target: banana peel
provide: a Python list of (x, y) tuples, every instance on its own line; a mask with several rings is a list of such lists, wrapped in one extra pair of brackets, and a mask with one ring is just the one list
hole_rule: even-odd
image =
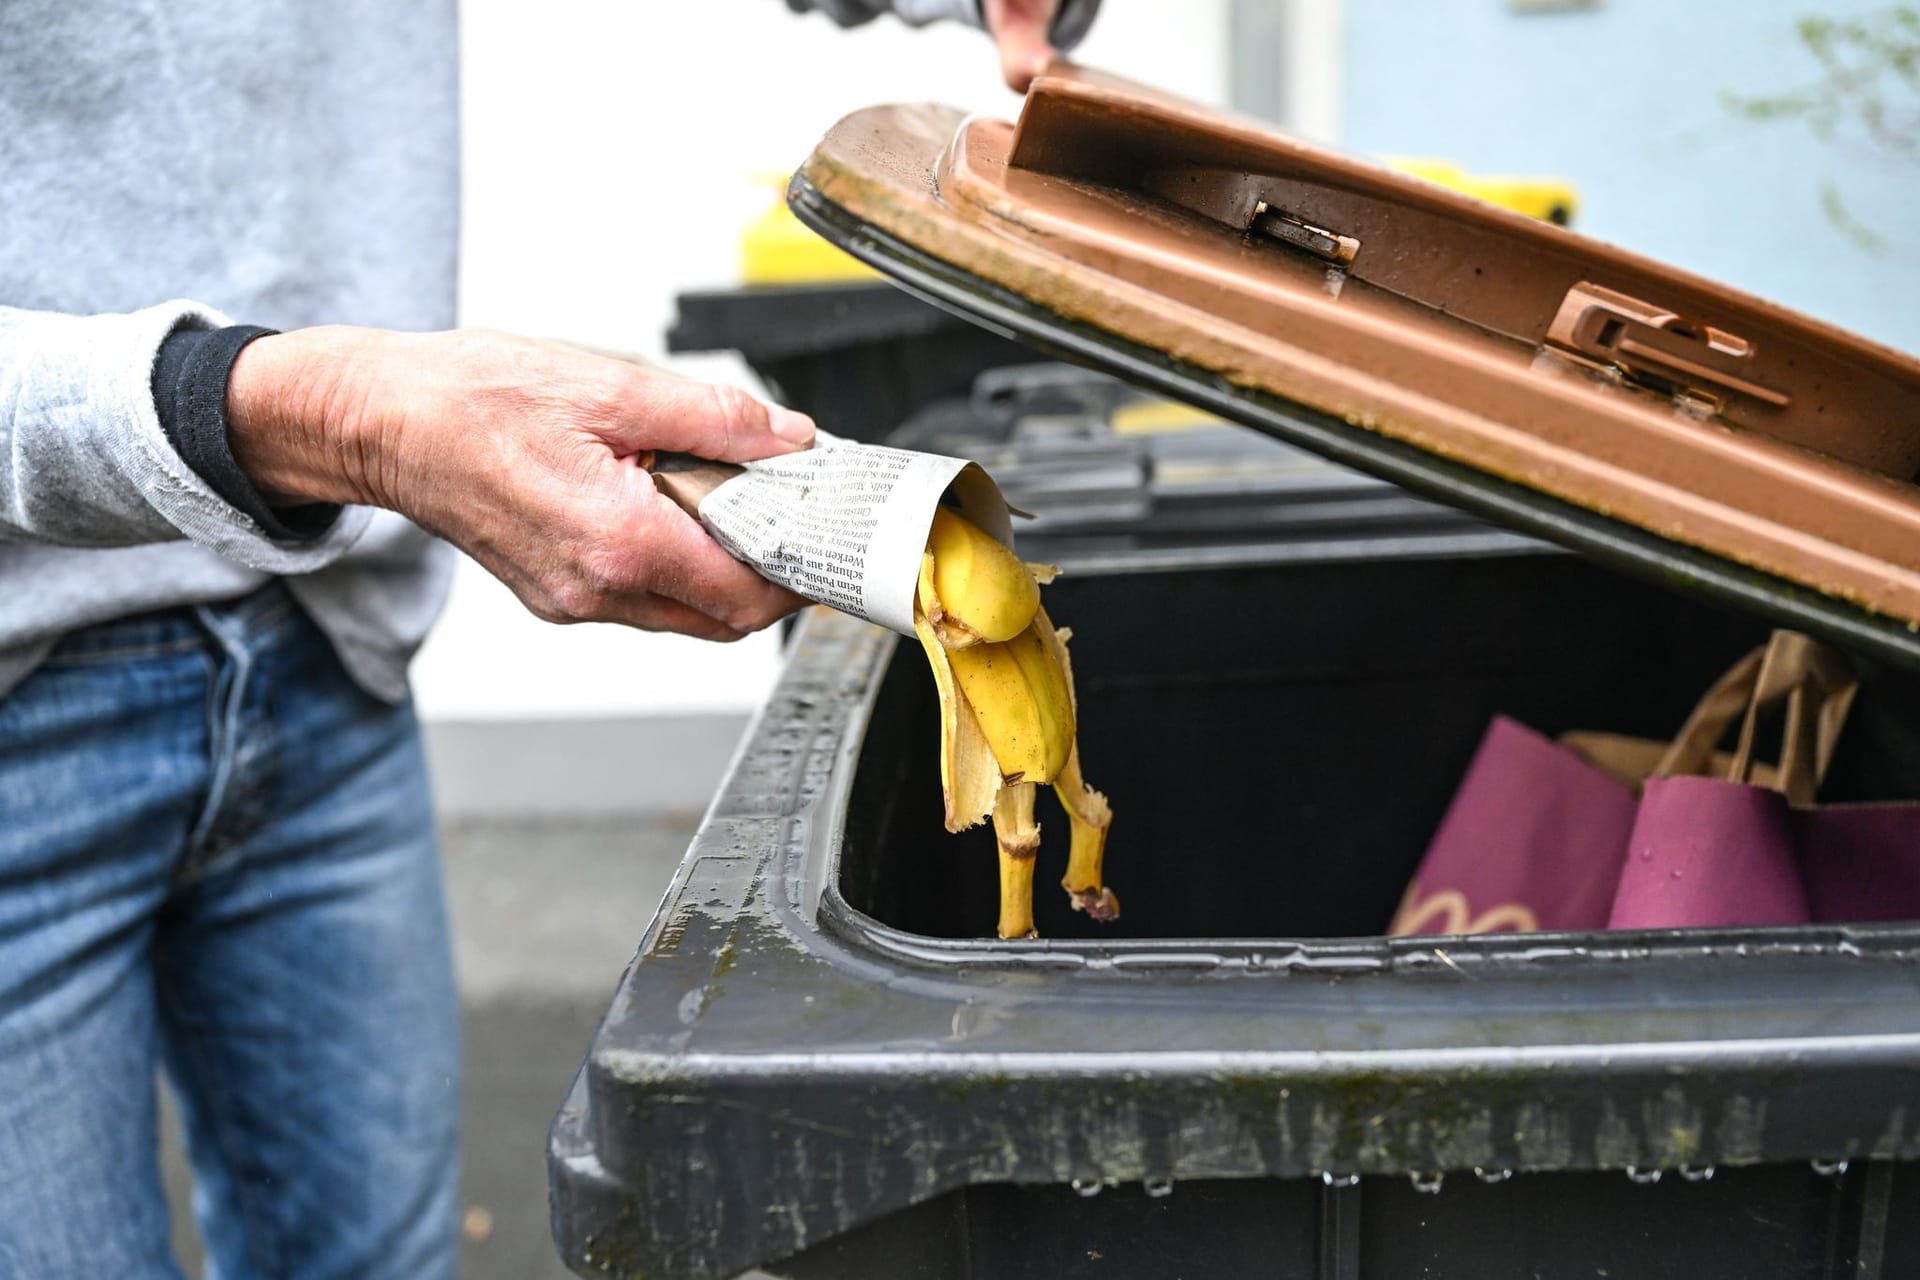
[[(1103, 875), (1105, 845), (1111, 822), (1111, 807), (1105, 795), (1087, 785), (1082, 775), (1076, 736), (1064, 768), (1054, 782), (1055, 793), (1070, 820), (1071, 838), (1068, 869), (1061, 882), (1075, 909), (1102, 923), (1118, 919), (1120, 908), (1117, 897), (1105, 886)], [(1067, 644), (1072, 631), (1054, 628), (1041, 609), (1037, 623), (1064, 676), (1078, 722), (1078, 701)]]
[[(975, 685), (994, 701), (977, 707), (954, 671), (953, 650), (983, 643), (977, 635), (951, 636), (936, 620), (954, 612), (940, 596), (935, 549), (931, 542), (922, 559), (913, 625), (935, 679), (940, 709), (940, 765), (946, 829), (955, 833), (993, 818), (1000, 869), (1001, 904), (997, 931), (1002, 938), (1033, 937), (1032, 887), (1041, 831), (1033, 815), (1037, 786), (1051, 783), (1066, 812), (1072, 832), (1068, 869), (1062, 883), (1074, 908), (1103, 923), (1118, 918), (1120, 903), (1103, 881), (1104, 850), (1112, 812), (1105, 796), (1087, 786), (1081, 772), (1076, 733), (1078, 705), (1065, 643), (1070, 633), (1055, 628), (1036, 598), (1028, 630), (1011, 643), (1029, 646), (1019, 654), (1024, 683), (1008, 679)], [(1011, 741), (1008, 720), (1026, 728), (1042, 725), (1049, 742), (1045, 751), (1020, 750), (1016, 767), (1009, 769), (995, 753), (991, 740)], [(1025, 695), (1042, 702), (1060, 700), (1059, 683), (1064, 685), (1064, 714), (1014, 705)], [(1022, 566), (1037, 584), (1052, 580), (1051, 566)], [(973, 611), (978, 616), (1006, 616), (1003, 600)], [(983, 725), (983, 716), (995, 718), (993, 735)], [(962, 661), (978, 661), (987, 655), (977, 653)]]
[[(977, 720), (953, 674), (948, 653), (922, 607), (915, 608), (914, 627), (931, 667), (939, 697), (941, 735), (940, 770), (947, 831), (956, 833), (979, 824), (992, 812), (1002, 783), (1000, 770)], [(922, 559), (921, 577), (923, 594), (930, 589), (933, 556), (927, 552)]]
[(939, 507), (929, 532), (926, 551), (933, 557), (930, 594), (923, 583), (921, 604), (941, 641), (950, 650), (965, 649), (981, 642), (1008, 642), (1026, 630), (1039, 606), (1039, 583), (1009, 548), (957, 513)]
[(1033, 879), (1040, 841), (1039, 827), (1034, 817), (1034, 805), (1037, 783), (1014, 783), (1003, 788), (996, 799), (993, 817), (999, 859), (1000, 893), (998, 933), (1001, 938), (1031, 938), (1037, 936), (1032, 910)]

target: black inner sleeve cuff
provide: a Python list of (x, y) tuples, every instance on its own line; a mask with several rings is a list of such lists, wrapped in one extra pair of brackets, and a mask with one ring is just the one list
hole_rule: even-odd
[(256, 326), (232, 326), (216, 330), (182, 328), (170, 333), (159, 348), (150, 382), (160, 425), (176, 452), (222, 499), (254, 520), (270, 538), (281, 541), (310, 541), (324, 534), (341, 514), (338, 504), (316, 503), (276, 509), (267, 502), (235, 461), (228, 436), (226, 393), (231, 370), (242, 349), (252, 341), (277, 331)]
[(1055, 47), (1064, 52), (1071, 51), (1085, 36), (1092, 25), (1100, 7), (1100, 0), (1064, 0), (1055, 18), (1051, 34), (1051, 40)]

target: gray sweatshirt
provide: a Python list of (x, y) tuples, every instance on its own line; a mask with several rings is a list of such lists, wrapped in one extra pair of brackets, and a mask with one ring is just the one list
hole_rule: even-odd
[[(156, 608), (236, 598), (280, 576), (368, 692), (393, 701), (406, 695), (406, 664), (445, 600), (452, 552), (394, 513), (353, 508), (312, 541), (277, 541), (214, 492), (175, 452), (161, 428), (148, 384), (160, 342), (178, 326), (360, 324), (417, 331), (453, 324), (458, 181), (456, 0), (260, 0), (0, 0), (0, 696), (24, 678), (67, 630)], [(912, 22), (980, 16), (973, 0), (787, 0), (792, 9), (820, 8), (848, 26), (890, 9)], [(1084, 28), (1097, 0), (1075, 0), (1056, 28), (1063, 37)]]

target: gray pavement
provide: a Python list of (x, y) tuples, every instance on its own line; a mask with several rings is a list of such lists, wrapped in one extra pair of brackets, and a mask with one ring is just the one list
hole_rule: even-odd
[[(443, 844), (461, 984), (465, 1038), (462, 1276), (472, 1280), (560, 1280), (567, 1275), (549, 1243), (544, 1155), (546, 1129), (585, 1053), (591, 1035), (695, 828), (697, 813), (653, 812), (580, 818), (456, 819), (443, 826)], [(199, 1274), (199, 1256), (186, 1211), (187, 1174), (176, 1143), (170, 1135), (162, 1164), (176, 1207), (176, 1246), (189, 1275)]]

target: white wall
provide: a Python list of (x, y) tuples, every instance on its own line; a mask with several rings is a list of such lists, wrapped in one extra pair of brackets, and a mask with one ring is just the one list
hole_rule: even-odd
[[(833, 121), (852, 109), (884, 101), (934, 100), (1010, 116), (1018, 101), (999, 86), (990, 46), (979, 33), (955, 28), (911, 31), (887, 20), (844, 33), (819, 16), (798, 17), (774, 0), (464, 0), (465, 211), (461, 323), (585, 340), (660, 357), (676, 291), (733, 281), (739, 231), (769, 197), (754, 175), (791, 172)], [(437, 719), (592, 716), (746, 709), (759, 702), (778, 669), (770, 635), (725, 647), (601, 626), (553, 627), (536, 621), (485, 571), (463, 563), (449, 609), (414, 669), (422, 713)], [(1081, 59), (1205, 101), (1225, 100), (1225, 0), (1108, 0)], [(734, 361), (709, 357), (675, 363), (690, 372), (742, 382), (750, 376)]]

